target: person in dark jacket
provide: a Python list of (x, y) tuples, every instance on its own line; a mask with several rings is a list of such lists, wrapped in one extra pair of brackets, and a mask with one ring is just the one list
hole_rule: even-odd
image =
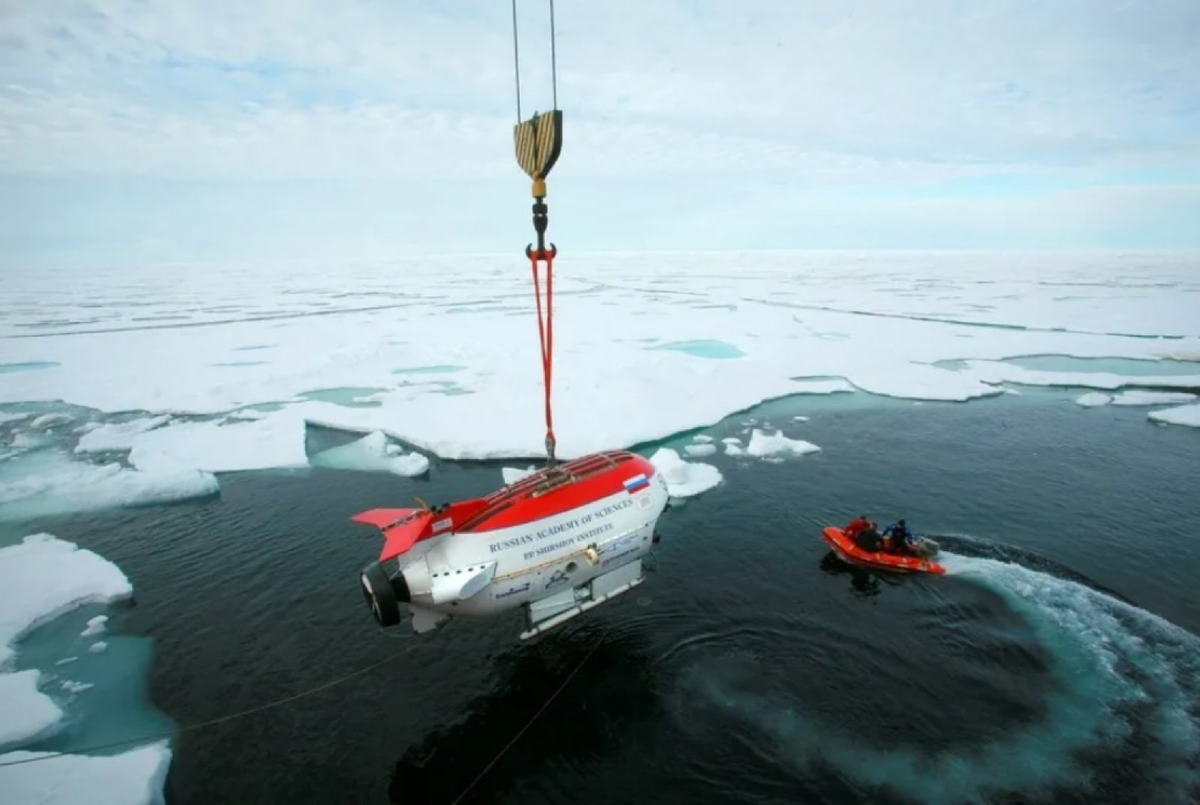
[(893, 553), (902, 554), (909, 553), (913, 536), (911, 532), (907, 527), (904, 519), (899, 519), (898, 521), (889, 525), (882, 534), (886, 537), (890, 537), (891, 541), (891, 549)]

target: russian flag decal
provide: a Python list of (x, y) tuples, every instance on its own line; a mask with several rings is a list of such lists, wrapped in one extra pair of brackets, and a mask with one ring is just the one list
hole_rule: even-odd
[(632, 494), (649, 486), (649, 482), (644, 474), (640, 473), (628, 479), (623, 482), (625, 488), (628, 493)]

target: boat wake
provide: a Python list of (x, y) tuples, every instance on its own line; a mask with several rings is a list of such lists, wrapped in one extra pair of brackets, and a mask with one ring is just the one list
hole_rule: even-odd
[[(970, 745), (920, 746), (905, 738), (885, 748), (870, 745), (861, 736), (816, 721), (802, 693), (768, 690), (753, 682), (754, 667), (729, 656), (688, 669), (682, 682), (697, 703), (715, 709), (767, 742), (776, 763), (781, 759), (808, 773), (822, 765), (867, 796), (885, 790), (926, 803), (988, 802), (1011, 794), (1024, 798), (1088, 791), (1091, 801), (1174, 803), (1200, 801), (1200, 639), (1186, 630), (1085, 583), (999, 558), (966, 555), (943, 550), (940, 557), (947, 569), (947, 577), (972, 581), (995, 593), (1026, 622), (1047, 657), (1048, 679), (1038, 718), (1004, 728)], [(936, 537), (945, 549), (960, 542)]]

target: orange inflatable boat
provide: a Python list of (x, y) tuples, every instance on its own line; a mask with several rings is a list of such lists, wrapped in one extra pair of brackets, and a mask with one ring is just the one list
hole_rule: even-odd
[(884, 551), (869, 552), (861, 548), (851, 539), (846, 536), (842, 528), (829, 526), (823, 529), (823, 537), (825, 541), (839, 558), (849, 563), (879, 570), (898, 572), (923, 572), (937, 574), (945, 574), (945, 568), (940, 564), (928, 558), (909, 554), (899, 555)]

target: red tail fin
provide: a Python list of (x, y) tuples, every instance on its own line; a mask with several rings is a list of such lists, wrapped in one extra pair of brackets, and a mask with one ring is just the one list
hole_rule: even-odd
[(350, 518), (354, 522), (370, 525), (382, 529), (420, 510), (413, 508), (377, 508), (358, 513)]
[(400, 555), (411, 549), (428, 526), (431, 515), (427, 510), (411, 508), (378, 508), (358, 513), (350, 518), (354, 522), (375, 526), (382, 530), (385, 541), (378, 560), (382, 562)]

